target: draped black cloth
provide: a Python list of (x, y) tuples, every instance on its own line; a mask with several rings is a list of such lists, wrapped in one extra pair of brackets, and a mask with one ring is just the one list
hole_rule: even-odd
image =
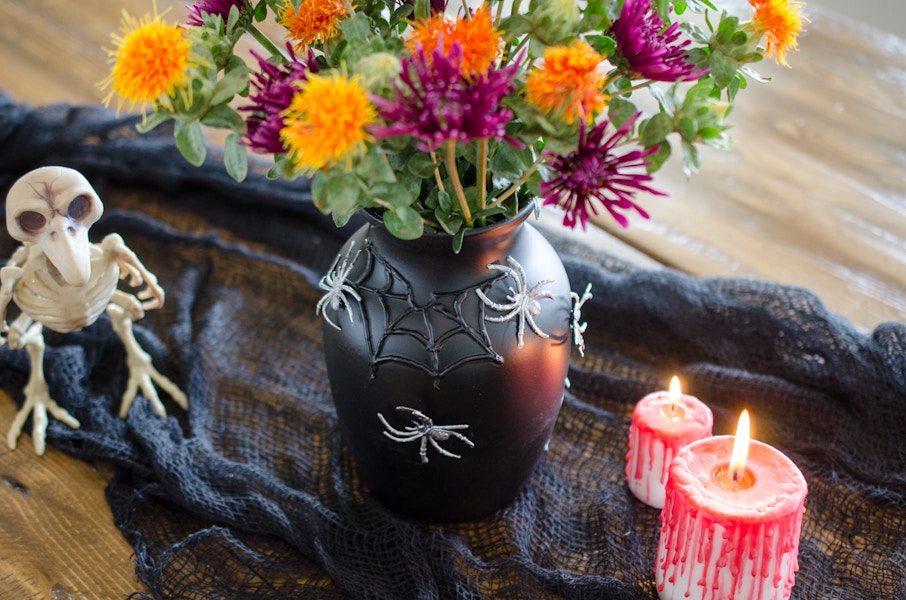
[[(794, 598), (903, 599), (906, 590), (906, 326), (892, 321), (866, 334), (831, 312), (809, 291), (753, 280), (691, 277), (672, 270), (643, 270), (550, 234), (577, 291), (592, 282), (594, 298), (583, 307), (588, 351), (571, 364), (571, 383), (549, 449), (524, 491), (510, 507), (485, 518), (457, 524), (429, 524), (394, 515), (368, 496), (337, 426), (323, 361), (318, 283), (350, 229), (338, 230), (312, 206), (306, 182), (269, 181), (257, 171), (243, 184), (234, 183), (215, 159), (196, 169), (181, 160), (167, 130), (138, 137), (134, 120), (91, 107), (18, 105), (0, 94), (0, 199), (15, 179), (39, 165), (63, 165), (83, 171), (105, 201), (106, 215), (90, 230), (93, 241), (117, 231), (167, 289), (167, 304), (135, 324), (136, 336), (161, 370), (188, 392), (191, 407), (185, 413), (164, 395), (169, 417), (160, 419), (140, 397), (124, 421), (116, 416), (126, 376), (124, 352), (106, 316), (78, 334), (47, 334), (46, 373), (54, 398), (82, 422), (75, 430), (51, 418), (47, 443), (83, 459), (111, 459), (116, 467), (106, 493), (117, 524), (135, 551), (136, 573), (154, 598), (544, 598), (657, 599), (654, 577), (659, 512), (633, 499), (624, 482), (629, 420), (634, 403), (676, 375), (715, 412), (715, 434), (732, 433), (742, 407), (753, 412), (758, 439), (777, 447), (799, 465), (809, 484)], [(0, 385), (19, 405), (30, 367), (24, 351), (0, 347)], [(0, 234), (0, 256), (10, 256), (17, 244)]]

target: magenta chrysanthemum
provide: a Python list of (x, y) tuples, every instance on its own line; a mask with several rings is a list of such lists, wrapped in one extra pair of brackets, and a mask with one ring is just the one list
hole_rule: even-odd
[(689, 62), (685, 48), (690, 44), (689, 40), (679, 41), (680, 35), (679, 24), (675, 22), (665, 29), (661, 18), (652, 8), (650, 0), (625, 0), (623, 10), (620, 17), (612, 22), (611, 33), (616, 41), (617, 55), (611, 58), (613, 62), (632, 74), (649, 80), (669, 82), (699, 79), (707, 73), (708, 69), (696, 69), (695, 65)]
[(203, 26), (203, 17), (205, 14), (221, 16), (225, 22), (228, 18), (231, 9), (234, 5), (241, 11), (246, 10), (249, 6), (247, 0), (200, 0), (187, 6), (188, 11), (188, 15), (186, 23), (191, 26)]
[(577, 223), (585, 229), (589, 216), (598, 214), (596, 204), (603, 205), (623, 227), (628, 227), (628, 220), (620, 211), (635, 210), (646, 219), (649, 215), (631, 199), (637, 192), (643, 191), (662, 196), (667, 195), (649, 187), (646, 183), (654, 179), (643, 170), (648, 164), (645, 159), (659, 148), (634, 150), (621, 155), (615, 152), (616, 146), (629, 135), (635, 122), (642, 113), (638, 113), (609, 137), (605, 134), (610, 122), (605, 120), (588, 131), (584, 122), (580, 126), (578, 148), (565, 156), (546, 152), (547, 164), (554, 177), (541, 183), (540, 190), (545, 205), (557, 205), (565, 210), (563, 225), (574, 229)]
[(294, 95), (298, 90), (296, 82), (306, 80), (308, 73), (318, 72), (314, 55), (309, 50), (309, 57), (304, 61), (300, 61), (293, 52), (291, 46), (287, 44), (290, 60), (279, 66), (265, 59), (253, 50), (250, 51), (258, 61), (259, 71), (253, 74), (251, 81), (252, 89), (248, 97), (254, 104), (239, 108), (250, 113), (247, 119), (247, 132), (242, 143), (257, 153), (283, 153), (285, 149), (279, 133), (284, 126), (282, 114), (290, 105)]
[(436, 49), (430, 61), (422, 47), (414, 55), (403, 59), (400, 83), (395, 85), (395, 98), (391, 100), (376, 97), (372, 98), (381, 117), (392, 125), (372, 127), (371, 132), (377, 139), (398, 136), (411, 136), (419, 140), (419, 150), (433, 151), (449, 139), (464, 142), (486, 138), (504, 139), (516, 147), (522, 147), (521, 143), (506, 134), (505, 126), (513, 117), (512, 111), (501, 106), (500, 100), (514, 89), (515, 64), (499, 70), (492, 65), (485, 73), (474, 74), (467, 80), (461, 73), (462, 50), (459, 44), (454, 44), (448, 57)]

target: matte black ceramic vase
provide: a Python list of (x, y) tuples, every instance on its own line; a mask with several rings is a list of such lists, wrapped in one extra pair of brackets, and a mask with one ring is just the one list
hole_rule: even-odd
[(461, 520), (488, 514), (511, 503), (530, 477), (550, 438), (563, 397), (571, 344), (572, 301), (567, 275), (557, 254), (541, 234), (525, 220), (533, 212), (530, 205), (512, 220), (468, 233), (459, 254), (453, 253), (451, 236), (430, 233), (414, 241), (397, 240), (378, 223), (366, 224), (349, 239), (321, 284), (326, 293), (317, 306), (324, 318), (324, 340), (329, 378), (340, 425), (353, 452), (359, 474), (373, 496), (398, 513), (435, 521)]

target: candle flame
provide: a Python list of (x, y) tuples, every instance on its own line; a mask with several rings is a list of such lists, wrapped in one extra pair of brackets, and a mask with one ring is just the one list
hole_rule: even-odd
[(750, 419), (747, 410), (743, 410), (739, 418), (736, 435), (731, 456), (729, 468), (731, 479), (735, 482), (741, 481), (744, 476), (750, 437)]
[(673, 376), (670, 383), (669, 390), (669, 398), (671, 403), (671, 407), (675, 408), (679, 402), (682, 396), (682, 392), (680, 382), (677, 376)]

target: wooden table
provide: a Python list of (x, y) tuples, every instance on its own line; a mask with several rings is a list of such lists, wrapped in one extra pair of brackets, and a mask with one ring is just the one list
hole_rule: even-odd
[[(800, 51), (790, 57), (793, 70), (766, 64), (761, 70), (775, 81), (765, 86), (755, 84), (741, 96), (732, 118), (738, 149), (732, 153), (707, 152), (703, 171), (688, 182), (678, 169), (662, 171), (656, 184), (671, 196), (644, 200), (652, 220), (635, 219), (627, 232), (607, 221), (581, 239), (647, 267), (669, 266), (703, 276), (753, 277), (801, 286), (813, 291), (832, 309), (867, 331), (885, 320), (906, 321), (906, 41), (841, 22), (811, 6), (808, 31), (800, 40)], [(18, 450), (10, 451), (0, 444), (0, 598), (116, 598), (141, 589), (130, 560), (132, 550), (115, 527), (103, 491), (109, 476), (108, 467), (75, 460), (50, 447), (44, 457), (35, 456), (28, 433), (23, 435)], [(100, 1), (29, 0), (5, 3), (0, 26), (0, 87), (17, 101), (37, 105), (56, 102), (96, 105), (101, 97), (97, 85), (107, 74), (105, 47), (119, 23), (120, 6), (134, 15), (147, 13), (151, 3), (145, 0)], [(0, 393), (0, 429), (5, 435), (15, 412), (15, 403)], [(172, 5), (174, 18), (181, 18), (184, 1), (158, 0), (160, 9)], [(546, 220), (555, 223), (559, 216), (547, 213)]]

